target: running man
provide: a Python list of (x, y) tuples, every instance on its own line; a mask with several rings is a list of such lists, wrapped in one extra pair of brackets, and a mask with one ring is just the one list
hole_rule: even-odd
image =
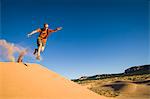
[(40, 56), (41, 50), (43, 52), (45, 48), (46, 43), (48, 36), (54, 32), (56, 32), (62, 29), (62, 27), (59, 27), (53, 30), (48, 28), (50, 26), (48, 24), (44, 24), (44, 27), (42, 28), (38, 28), (38, 29), (33, 31), (27, 35), (29, 37), (34, 34), (36, 33), (40, 33), (37, 40), (37, 47), (39, 48), (35, 49), (35, 50), (33, 54), (38, 56), (35, 57), (37, 58), (36, 59), (40, 60)]

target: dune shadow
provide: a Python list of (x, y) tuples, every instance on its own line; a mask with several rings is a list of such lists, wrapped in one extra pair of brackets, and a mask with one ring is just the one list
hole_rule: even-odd
[(132, 83), (139, 84), (145, 84), (150, 85), (150, 80), (147, 80), (143, 81), (138, 81)]
[(122, 83), (126, 81), (124, 81), (115, 81), (112, 83)]
[(150, 84), (146, 84), (149, 86), (150, 86)]
[(118, 91), (124, 87), (125, 87), (126, 84), (121, 83), (119, 84), (115, 84), (103, 85), (103, 87), (109, 87), (114, 89), (114, 91)]

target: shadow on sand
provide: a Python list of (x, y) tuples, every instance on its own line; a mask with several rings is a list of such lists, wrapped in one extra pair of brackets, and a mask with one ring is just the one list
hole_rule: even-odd
[(114, 91), (118, 91), (122, 89), (124, 87), (125, 87), (126, 84), (120, 83), (116, 84), (110, 84), (102, 86), (104, 87), (109, 87), (114, 89)]
[(150, 85), (150, 80), (147, 80), (143, 81), (138, 81), (132, 83), (139, 84), (143, 84)]

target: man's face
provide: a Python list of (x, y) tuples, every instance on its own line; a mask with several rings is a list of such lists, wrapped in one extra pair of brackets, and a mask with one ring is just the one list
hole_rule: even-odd
[(48, 28), (49, 26), (50, 25), (46, 24), (45, 23), (44, 28)]

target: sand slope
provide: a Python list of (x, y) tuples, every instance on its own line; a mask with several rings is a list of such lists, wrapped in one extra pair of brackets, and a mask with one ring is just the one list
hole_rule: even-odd
[(23, 65), (25, 64), (19, 63), (15, 63), (9, 62), (3, 63), (5, 62), (0, 62), (0, 99), (109, 99), (107, 98), (106, 98), (86, 89), (79, 85), (69, 80), (64, 78), (57, 74), (47, 69), (42, 66), (35, 64), (27, 64), (28, 66)]
[(117, 99), (150, 99), (150, 86), (145, 84), (141, 84), (129, 83), (124, 83), (123, 82), (124, 86), (120, 91), (120, 96), (117, 97)]
[(114, 99), (150, 99), (150, 80), (148, 79), (141, 81), (143, 80), (139, 81), (132, 81), (124, 80), (123, 82), (123, 76), (122, 78), (122, 82), (121, 80), (119, 81), (120, 80), (113, 81), (117, 78), (110, 78), (102, 80), (98, 80), (85, 82), (82, 82), (82, 86), (92, 89), (93, 91), (105, 96), (110, 97), (114, 97)]
[(143, 82), (144, 83), (139, 84), (139, 82), (134, 83), (136, 82), (119, 81), (116, 81), (112, 83), (107, 85), (103, 85), (111, 88), (113, 88), (114, 91), (118, 91), (120, 93), (118, 97), (115, 98), (118, 99), (150, 99), (150, 86), (146, 84), (150, 81), (147, 81), (147, 83)]

